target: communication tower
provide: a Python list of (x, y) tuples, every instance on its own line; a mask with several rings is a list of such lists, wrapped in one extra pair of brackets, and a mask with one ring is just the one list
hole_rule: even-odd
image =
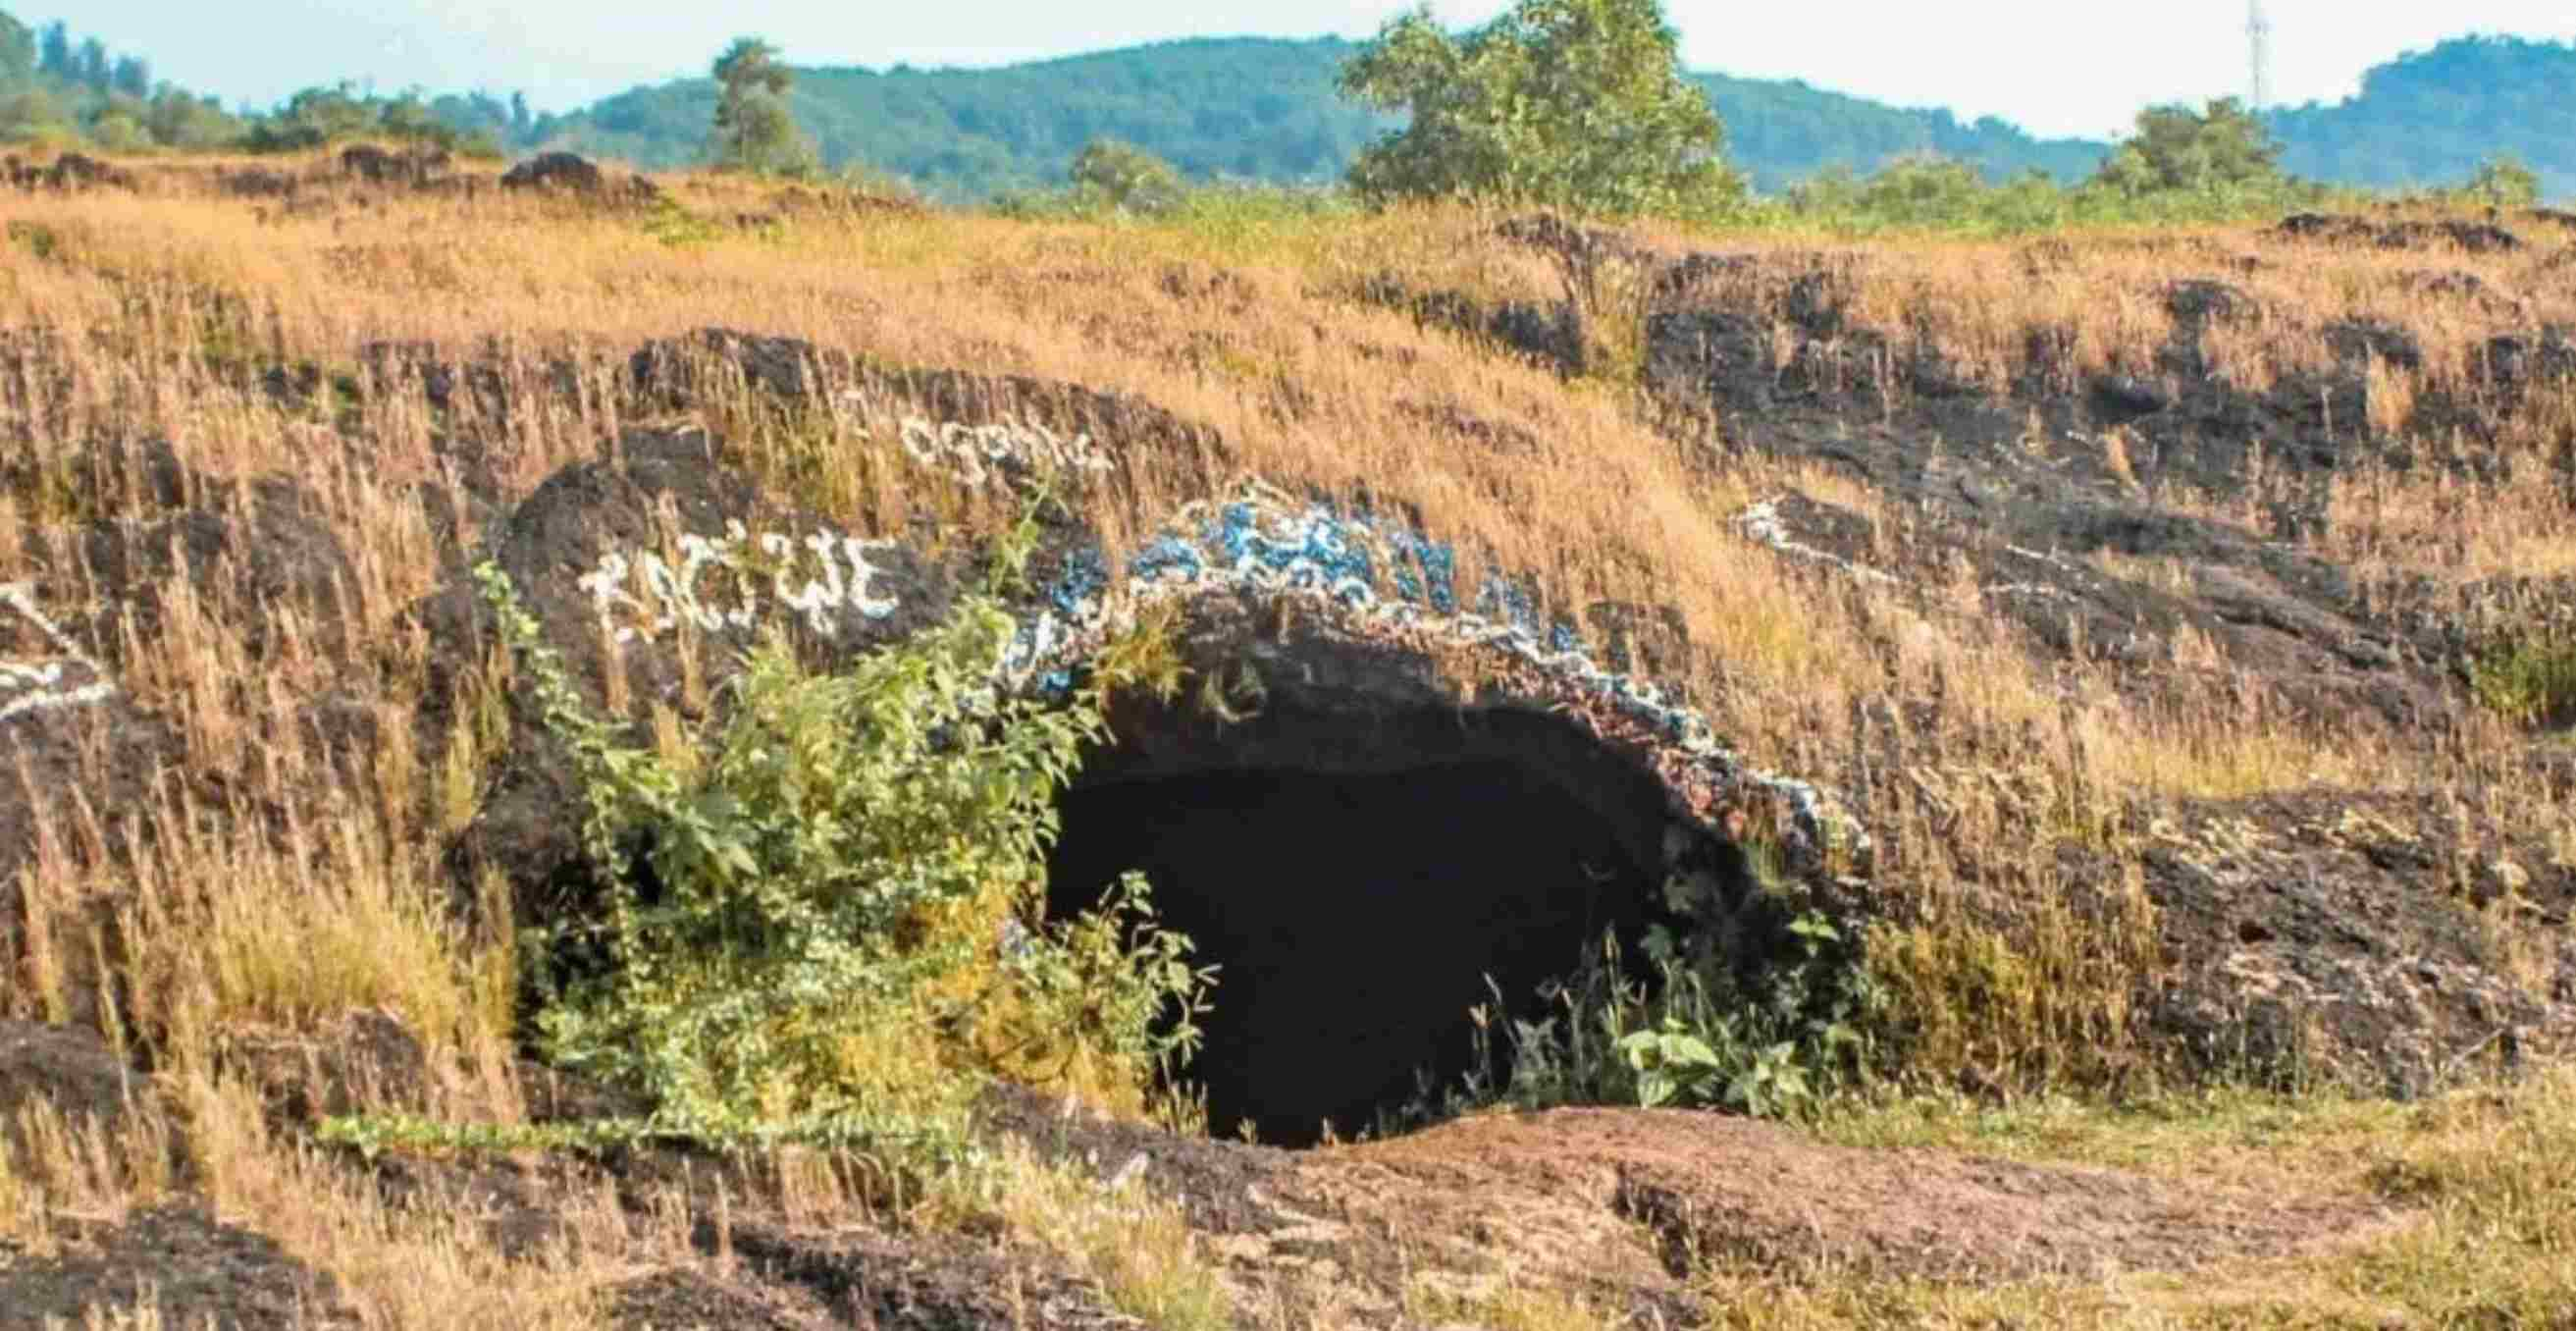
[(2249, 111), (2260, 111), (2267, 103), (2269, 87), (2269, 57), (2272, 26), (2265, 13), (2262, 0), (2249, 0), (2249, 15), (2246, 29), (2250, 47), (2250, 94)]

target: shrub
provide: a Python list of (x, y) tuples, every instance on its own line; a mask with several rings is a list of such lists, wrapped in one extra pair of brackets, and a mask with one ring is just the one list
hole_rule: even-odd
[(2524, 725), (2560, 725), (2576, 720), (2576, 629), (2554, 625), (2533, 632), (2497, 639), (2479, 653), (2470, 669), (2473, 693), (2484, 705)]
[(620, 743), (615, 725), (591, 713), (501, 572), (487, 564), (477, 574), (532, 682), (530, 695), (579, 774), (586, 803), (581, 845), (610, 888), (603, 913), (534, 930), (523, 956), (592, 955), (606, 963), (561, 983), (540, 982), (539, 1045), (554, 1063), (645, 1093), (656, 1107), (640, 1131), (720, 1143), (787, 1138), (861, 1144), (904, 1171), (941, 1169), (966, 1159), (965, 1110), (989, 1076), (1054, 1086), (1132, 1113), (1144, 1109), (1153, 1081), (1193, 1047), (1212, 970), (1189, 965), (1190, 940), (1155, 926), (1146, 882), (1132, 874), (1093, 912), (1061, 925), (1042, 922), (1045, 850), (1058, 828), (1053, 796), (1102, 727), (1098, 682), (1056, 707), (1002, 694), (993, 681), (1015, 626), (992, 597), (964, 596), (946, 622), (826, 677), (808, 674), (776, 639), (747, 654), (729, 688), (730, 716), (707, 752), (670, 754)]
[[(1568, 975), (1541, 987), (1538, 997), (1555, 1011), (1531, 1020), (1502, 1012), (1504, 994), (1470, 1012), (1476, 1050), (1472, 1068), (1457, 1086), (1439, 1088), (1424, 1081), (1416, 1101), (1377, 1123), (1380, 1133), (1497, 1104), (1525, 1110), (1572, 1104), (1674, 1105), (1725, 1109), (1761, 1118), (1805, 1114), (1824, 1097), (1869, 1075), (1873, 1027), (1883, 1010), (1883, 994), (1856, 951), (1822, 913), (1807, 909), (1783, 925), (1798, 955), (1770, 967), (1758, 988), (1739, 983), (1723, 949), (1705, 937), (1677, 937), (1658, 925), (1643, 940), (1652, 986), (1633, 975), (1614, 936), (1606, 934)], [(1761, 872), (1767, 893), (1780, 894), (1774, 874)]]
[(2517, 158), (2506, 155), (2484, 159), (2460, 191), (2465, 201), (2500, 208), (2527, 208), (2540, 204), (2542, 190), (2539, 176)]
[(1130, 144), (1114, 139), (1094, 139), (1083, 148), (1069, 168), (1068, 182), (1077, 193), (1088, 193), (1110, 209), (1139, 216), (1161, 217), (1180, 208), (1185, 193), (1178, 171), (1165, 160)]

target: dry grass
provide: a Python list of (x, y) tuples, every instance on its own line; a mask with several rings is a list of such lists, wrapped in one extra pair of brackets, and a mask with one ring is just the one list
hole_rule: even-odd
[[(211, 1072), (217, 1035), (236, 1024), (313, 1031), (354, 1008), (389, 1008), (449, 1059), (490, 1066), (507, 1034), (507, 938), (457, 930), (430, 847), (471, 816), (508, 681), (497, 661), (473, 684), (438, 762), (391, 743), (354, 771), (296, 719), (301, 697), (361, 674), (380, 718), (403, 717), (426, 698), (428, 645), (395, 632), (403, 608), (434, 589), (434, 541), (411, 482), (455, 494), (434, 431), (481, 435), (513, 497), (636, 421), (619, 376), (638, 343), (712, 325), (797, 337), (890, 363), (1026, 375), (1133, 394), (1223, 434), (1228, 453), (1126, 456), (1108, 534), (1247, 477), (1416, 506), (1472, 576), (1481, 560), (1533, 573), (1554, 605), (1620, 600), (1673, 606), (1695, 645), (1687, 691), (1754, 762), (1794, 774), (1841, 771), (1874, 704), (1939, 696), (1933, 721), (1903, 736), (1910, 783), (1887, 782), (1861, 815), (1879, 833), (1881, 883), (1909, 922), (1882, 942), (1895, 981), (1929, 1014), (1932, 1061), (2078, 1082), (2115, 1073), (2135, 982), (2156, 964), (2143, 900), (2108, 938), (2084, 934), (2064, 908), (2053, 846), (2132, 853), (2140, 800), (2331, 787), (2510, 788), (2512, 736), (2441, 754), (2363, 722), (2291, 724), (2209, 650), (2174, 663), (2211, 684), (2162, 703), (2122, 691), (2108, 667), (2039, 665), (2010, 640), (1968, 569), (1936, 586), (1868, 587), (1776, 558), (1727, 521), (1759, 498), (1791, 488), (1852, 511), (1893, 540), (1899, 517), (1863, 486), (1819, 467), (1679, 445), (1624, 388), (1577, 385), (1354, 295), (1373, 276), (1483, 300), (1559, 298), (1566, 277), (1543, 256), (1490, 241), (1491, 217), (1451, 210), (1213, 230), (1027, 223), (948, 215), (832, 214), (679, 246), (629, 217), (483, 193), (288, 212), (208, 196), (172, 176), (142, 193), (13, 199), (12, 221), (49, 239), (0, 247), (0, 449), (44, 480), (0, 496), (0, 582), (65, 557), (64, 522), (155, 517), (139, 499), (62, 482), (76, 447), (166, 437), (186, 464), (218, 478), (292, 475), (353, 559), (350, 579), (309, 603), (264, 608), (281, 630), (255, 648), (240, 629), (257, 608), (178, 594), (153, 638), (131, 634), (121, 685), (176, 725), (189, 766), (244, 774), (219, 810), (166, 791), (137, 809), (98, 809), (82, 784), (52, 792), (47, 845), (22, 884), (24, 969), (0, 979), (0, 1013), (104, 1022), (185, 1080), (192, 1154), (219, 1208), (276, 1217), (288, 1250), (341, 1279), (375, 1325), (586, 1324), (612, 1242), (607, 1205), (583, 1224), (603, 1245), (506, 1260), (460, 1224), (386, 1212), (306, 1148), (271, 1135)], [(2159, 292), (2243, 253), (2266, 261), (2235, 280), (2256, 312), (2214, 322), (2207, 346), (2227, 378), (2256, 389), (2333, 363), (2323, 328), (2363, 310), (2417, 334), (2423, 366), (2371, 365), (2366, 428), (2402, 429), (2417, 403), (2479, 392), (2461, 346), (2576, 315), (2576, 287), (2540, 280), (2529, 257), (2297, 251), (2245, 232), (2090, 234), (2054, 263), (2015, 243), (1908, 240), (1857, 245), (1794, 233), (1720, 238), (1647, 228), (1643, 244), (1783, 256), (1740, 279), (1776, 312), (1808, 255), (1838, 274), (1848, 320), (2000, 389), (2020, 370), (2031, 328), (2064, 329), (2069, 387), (2096, 371), (2146, 373), (2174, 325)], [(2377, 581), (2417, 573), (2447, 584), (2576, 569), (2576, 504), (2546, 471), (2576, 420), (2576, 399), (2518, 415), (2497, 477), (2366, 469), (2334, 480), (2320, 550)], [(2323, 1323), (2400, 1285), (2451, 1311), (2548, 1292), (2545, 1263), (2493, 1266), (2470, 1239), (2571, 1220), (2511, 1177), (2555, 1178), (2529, 1130), (2464, 1111), (2446, 1127), (2396, 1137), (2438, 1219), (2302, 1278)], [(891, 412), (784, 413), (740, 388), (703, 395), (687, 412), (838, 516), (892, 530), (920, 505), (975, 523), (999, 510), (909, 481)], [(2078, 1291), (1746, 1292), (1777, 1326), (2027, 1318), (2125, 1325), (2225, 1321), (2116, 1286)], [(162, 1129), (29, 1122), (43, 1157), (0, 1166), (0, 1233), (40, 1237), (49, 1212), (139, 1205), (172, 1185), (146, 1166)], [(1032, 1183), (1038, 1203), (1011, 1217), (1182, 1326), (1202, 1324), (1198, 1278), (1164, 1215), (1098, 1212)], [(442, 424), (409, 391), (374, 395), (355, 372), (360, 347), (415, 342), (491, 365), (521, 405), (503, 421), (467, 404)], [(1641, 356), (1618, 274), (1590, 295), (1607, 363), (1622, 374)], [(2503, 796), (2490, 812), (2576, 846), (2576, 815)], [(2018, 895), (2039, 925), (2007, 940), (1969, 906), (1975, 893)], [(258, 373), (308, 363), (322, 378), (310, 405), (280, 405)], [(685, 204), (714, 214), (758, 197), (732, 181), (676, 181)], [(2168, 495), (2179, 506), (2261, 526), (2259, 483), (2244, 500)], [(1534, 445), (1504, 446), (1437, 425), (1441, 412), (1519, 428)], [(2426, 288), (2425, 268), (2464, 271), (2519, 307)], [(2563, 1078), (2513, 1103), (2572, 1132)], [(2118, 434), (2089, 445), (2128, 482), (2153, 461)], [(1536, 1305), (1477, 1315), (1539, 1327), (1578, 1313)], [(128, 851), (120, 815), (152, 829), (111, 877), (89, 868)], [(2177, 588), (2187, 569), (2104, 568)], [(2295, 1301), (2256, 1299), (2264, 1317), (2296, 1325)], [(2386, 1129), (2355, 1108), (2338, 1142)], [(1164, 1236), (1122, 1257), (1113, 1236)]]
[[(38, 1101), (16, 1124), (24, 1149), (13, 1157), (0, 1145), (0, 1235), (40, 1258), (102, 1226), (117, 1226), (139, 1209), (182, 1196), (210, 1210), (216, 1221), (251, 1225), (324, 1282), (310, 1292), (317, 1308), (334, 1302), (365, 1327), (456, 1328), (521, 1325), (562, 1331), (603, 1326), (598, 1291), (627, 1273), (639, 1254), (687, 1252), (686, 1231), (629, 1234), (630, 1220), (612, 1195), (575, 1199), (562, 1211), (560, 1236), (532, 1249), (505, 1250), (484, 1231), (475, 1207), (434, 1191), (400, 1207), (308, 1142), (281, 1134), (263, 1121), (260, 1097), (254, 1089), (201, 1074), (159, 1078), (114, 1122), (71, 1122)], [(148, 1297), (134, 1304), (102, 1304), (95, 1316), (156, 1319), (160, 1312)]]
[(1110, 1307), (1161, 1331), (1218, 1331), (1235, 1325), (1233, 1292), (1186, 1222), (1177, 1204), (1158, 1195), (1148, 1183), (1131, 1179), (1103, 1184), (1074, 1167), (1041, 1164), (1024, 1144), (1011, 1143), (977, 1207), (998, 1215), (1009, 1231), (1054, 1252), (1069, 1273), (1094, 1285)]

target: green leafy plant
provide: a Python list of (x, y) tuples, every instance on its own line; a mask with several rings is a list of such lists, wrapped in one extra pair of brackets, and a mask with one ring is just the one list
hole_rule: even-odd
[[(606, 889), (600, 910), (528, 930), (521, 956), (592, 959), (559, 982), (537, 973), (536, 1042), (554, 1064), (642, 1093), (653, 1106), (648, 1118), (543, 1135), (542, 1146), (669, 1136), (722, 1145), (795, 1140), (863, 1147), (900, 1174), (935, 1174), (974, 1159), (965, 1113), (993, 1076), (1060, 1088), (1109, 1107), (1138, 1113), (1195, 1043), (1213, 969), (1189, 964), (1190, 939), (1157, 926), (1146, 881), (1131, 873), (1093, 911), (1064, 922), (1043, 921), (1045, 852), (1058, 827), (1053, 797), (1102, 728), (1099, 679), (1059, 706), (1005, 694), (995, 682), (1015, 625), (990, 595), (964, 595), (946, 621), (831, 675), (813, 675), (775, 638), (745, 656), (727, 688), (729, 715), (704, 752), (672, 755), (623, 743), (618, 726), (592, 711), (503, 573), (488, 563), (475, 572), (543, 723), (581, 782), (583, 854)], [(347, 1122), (334, 1131), (350, 1144), (434, 1140), (469, 1147), (482, 1136), (406, 1122)]]
[(2563, 724), (2576, 719), (2576, 630), (2553, 626), (2541, 630), (2499, 638), (2478, 654), (2469, 668), (2472, 692), (2485, 706), (2519, 723), (2529, 725)]
[(714, 223), (693, 213), (677, 202), (665, 196), (656, 200), (643, 214), (638, 224), (646, 234), (666, 245), (677, 247), (713, 242), (724, 234)]
[(1633, 1032), (1619, 1039), (1616, 1045), (1637, 1081), (1637, 1102), (1644, 1107), (1653, 1108), (1680, 1096), (1686, 1099), (1706, 1099), (1706, 1085), (1721, 1075), (1724, 1064), (1715, 1050), (1677, 1015), (1667, 1014), (1655, 1029)]
[(1748, 992), (1733, 979), (1714, 950), (1657, 926), (1642, 941), (1653, 984), (1632, 976), (1615, 935), (1606, 934), (1569, 975), (1541, 987), (1538, 996), (1552, 1012), (1536, 1019), (1506, 1017), (1505, 995), (1488, 980), (1495, 1001), (1471, 1010), (1474, 1050), (1470, 1070), (1453, 1086), (1437, 1087), (1424, 1076), (1414, 1102), (1379, 1118), (1379, 1134), (1492, 1106), (1537, 1109), (1573, 1103), (1722, 1108), (1763, 1118), (1806, 1114), (1826, 1097), (1868, 1075), (1868, 1019), (1880, 1001), (1878, 989), (1828, 918), (1810, 909), (1786, 921), (1783, 928), (1799, 955), (1769, 968), (1759, 990)]

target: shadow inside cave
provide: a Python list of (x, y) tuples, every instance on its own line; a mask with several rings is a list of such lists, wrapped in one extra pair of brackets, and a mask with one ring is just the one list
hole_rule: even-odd
[(1658, 880), (1605, 818), (1526, 763), (1484, 758), (1354, 775), (1256, 767), (1078, 783), (1062, 797), (1063, 832), (1050, 857), (1050, 917), (1062, 919), (1087, 907), (1127, 868), (1143, 870), (1164, 923), (1196, 939), (1198, 963), (1220, 965), (1202, 1048), (1183, 1076), (1206, 1089), (1210, 1133), (1231, 1136), (1245, 1120), (1266, 1144), (1314, 1145), (1328, 1122), (1345, 1139), (1418, 1096), (1420, 1070), (1453, 1087), (1475, 1054), (1469, 1007), (1490, 1000), (1489, 973), (1516, 1012), (1530, 1016), (1540, 984), (1574, 969), (1585, 946), (1615, 929), (1630, 954), (1650, 915)]

